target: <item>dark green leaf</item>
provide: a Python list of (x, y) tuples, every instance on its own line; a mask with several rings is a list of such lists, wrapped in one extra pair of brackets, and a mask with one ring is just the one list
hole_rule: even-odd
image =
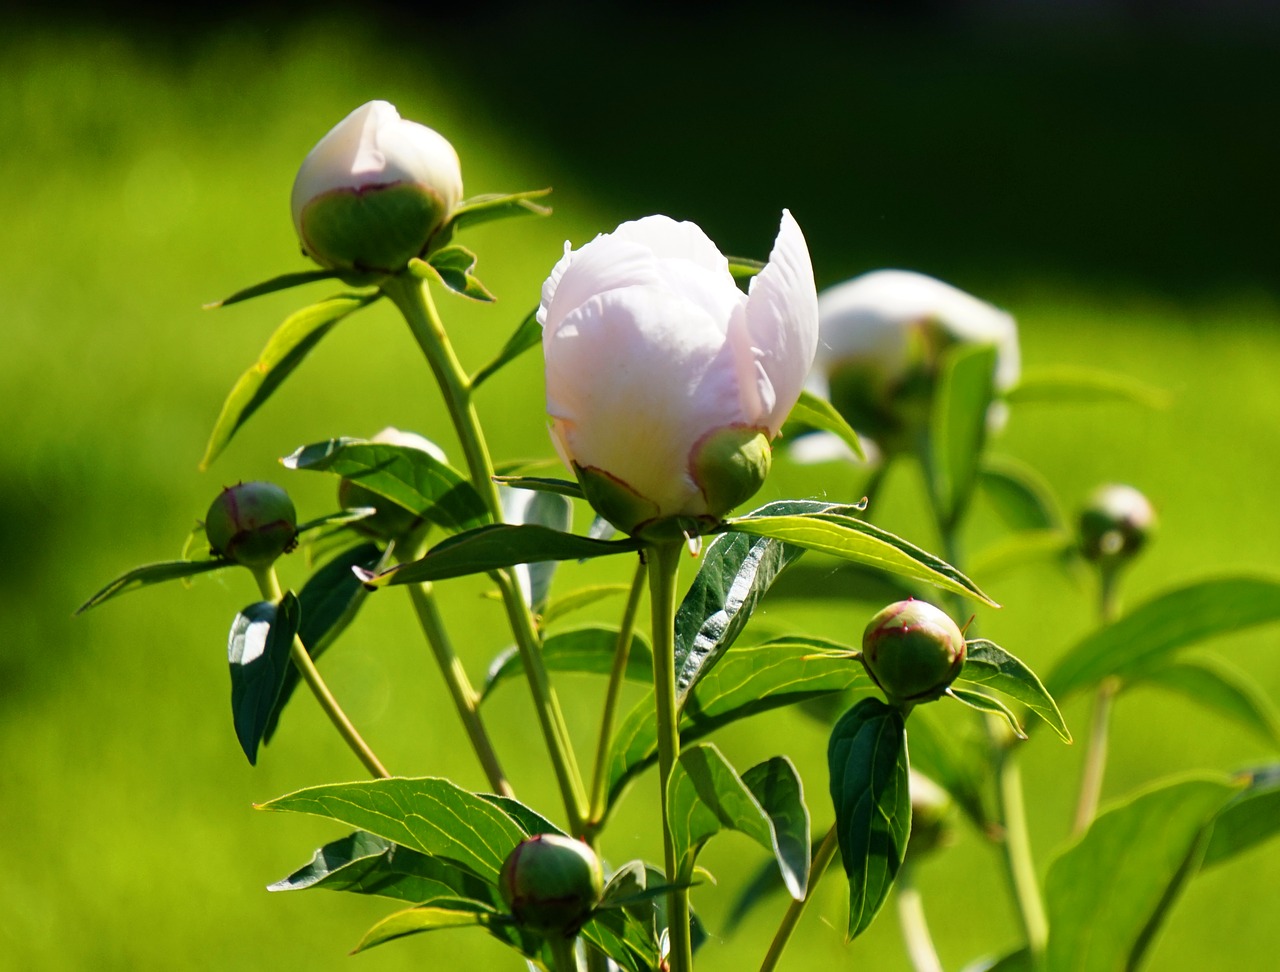
[(526, 834), (504, 809), (480, 796), (464, 790), (448, 780), (428, 777), (383, 779), (310, 787), (262, 804), (261, 809), (305, 813), (330, 818), (435, 857), (444, 857), (489, 882), (495, 882), (504, 859)]
[[(607, 674), (611, 672), (617, 645), (619, 630), (616, 626), (592, 625), (551, 634), (544, 641), (542, 651), (543, 664), (550, 671), (598, 674)], [(512, 647), (500, 654), (490, 666), (481, 693), (481, 701), (487, 699), (498, 684), (524, 671), (522, 659), (517, 649)], [(626, 673), (626, 678), (646, 684), (652, 684), (652, 652), (646, 637), (638, 631), (633, 634)]]
[(1273, 764), (1242, 775), (1248, 786), (1235, 795), (1217, 815), (1201, 866), (1207, 868), (1226, 861), (1280, 834), (1280, 764)]
[[(503, 489), (502, 494), (503, 518), (506, 523), (514, 525), (535, 525), (566, 533), (572, 527), (573, 503), (565, 496), (554, 493)], [(545, 605), (558, 564), (554, 561), (517, 566), (515, 572), (524, 601), (536, 616)]]
[(580, 485), (574, 481), (542, 477), (514, 476), (495, 476), (494, 481), (499, 485), (517, 489), (552, 493), (576, 499), (584, 499)]
[(1046, 403), (1086, 403), (1127, 402), (1154, 408), (1163, 408), (1169, 405), (1169, 393), (1122, 374), (1075, 366), (1054, 366), (1024, 371), (1017, 386), (1008, 393), (1007, 398), (1011, 404)]
[(435, 278), (450, 290), (462, 296), (481, 302), (494, 302), (494, 296), (473, 273), (477, 260), (476, 254), (463, 246), (452, 245), (433, 251), (426, 260), (412, 259), (409, 263), (409, 269), (416, 276), (423, 279)]
[[(311, 658), (317, 660), (352, 621), (367, 593), (354, 574), (352, 568), (374, 569), (382, 562), (383, 553), (375, 544), (365, 543), (340, 553), (311, 576), (298, 595), (301, 618), (297, 634)], [(286, 670), (280, 693), (264, 728), (263, 741), (269, 743), (274, 735), (282, 712), (301, 679), (296, 666), (289, 665)]]
[(999, 957), (985, 957), (965, 966), (962, 972), (1035, 972), (1036, 968), (1032, 954), (1028, 948), (1024, 947)]
[(1041, 475), (1025, 464), (1008, 457), (986, 455), (978, 474), (979, 485), (996, 510), (1009, 527), (1015, 530), (1042, 530), (1063, 528), (1064, 521), (1051, 487)]
[(493, 895), (493, 889), (474, 875), (438, 858), (431, 857), (365, 832), (359, 831), (318, 849), (310, 863), (268, 887), (268, 891), (287, 891), (317, 888), (386, 897), (412, 903), (451, 896), (484, 900)]
[(1102, 969), (1135, 969), (1185, 882), (1199, 862), (1214, 817), (1238, 789), (1222, 779), (1200, 778), (1165, 784), (1101, 815), (1078, 843), (1066, 850), (1050, 867), (1046, 883), (1046, 902), (1050, 931), (1045, 963), (1046, 972), (1091, 972)]
[(77, 615), (99, 605), (116, 596), (151, 585), (193, 576), (235, 565), (230, 561), (222, 559), (184, 560), (161, 562), (140, 566), (131, 570), (110, 582), (75, 610)]
[(327, 527), (342, 526), (357, 522), (367, 518), (375, 513), (376, 509), (372, 507), (358, 507), (326, 514), (298, 525), (296, 532), (300, 535), (315, 530), (321, 530)]
[[(420, 933), (444, 929), (467, 927), (483, 927), (492, 931), (495, 927), (510, 926), (511, 919), (497, 911), (495, 907), (487, 902), (449, 897), (442, 897), (416, 907), (397, 912), (381, 920), (369, 929), (353, 951), (357, 953), (398, 938)], [(506, 936), (499, 934), (499, 938), (506, 941)]]
[(334, 270), (310, 270), (283, 274), (263, 282), (242, 289), (223, 299), (206, 304), (204, 309), (216, 309), (256, 297), (280, 291), (313, 282), (339, 278), (339, 272)]
[(743, 517), (726, 521), (731, 530), (771, 538), (878, 568), (998, 606), (965, 575), (939, 558), (871, 524), (853, 517), (835, 514), (811, 514), (807, 515)]
[(534, 525), (488, 525), (449, 538), (434, 547), (420, 560), (370, 576), (362, 576), (364, 582), (377, 586), (432, 581), (485, 572), (517, 565), (552, 560), (584, 559), (618, 553), (635, 552), (641, 547), (636, 540), (606, 541), (595, 540)]
[(226, 399), (206, 447), (199, 467), (206, 470), (231, 440), (235, 433), (270, 396), (338, 322), (377, 299), (379, 294), (365, 295), (346, 294), (334, 297), (312, 305), (289, 316), (271, 337), (257, 360), (238, 380)]
[(422, 449), (348, 438), (340, 438), (303, 446), (281, 461), (289, 469), (329, 472), (353, 481), (413, 513), (449, 530), (462, 531), (487, 523), (489, 516), (486, 506), (470, 483), (460, 473)]
[(950, 697), (976, 710), (1004, 718), (1015, 735), (1020, 739), (1028, 738), (1025, 729), (1015, 713), (998, 698), (964, 687), (958, 680), (946, 692)]
[[(808, 815), (803, 803), (801, 784), (791, 763), (782, 756), (763, 764), (752, 777), (762, 791), (755, 793), (712, 744), (701, 744), (682, 751), (667, 789), (667, 804), (680, 880), (691, 880), (697, 855), (707, 840), (724, 829), (739, 830), (774, 856), (792, 897), (803, 898), (808, 879), (809, 863)], [(761, 803), (762, 795), (772, 799), (777, 816), (772, 816)], [(776, 829), (780, 823), (784, 829), (781, 835)]]
[(1089, 635), (1068, 652), (1045, 683), (1053, 696), (1060, 701), (1073, 693), (1094, 686), (1107, 677), (1150, 668), (1160, 658), (1205, 639), (1280, 619), (1280, 582), (1255, 576), (1238, 576), (1199, 581), (1164, 594), (1134, 610), (1116, 622)]
[(729, 256), (726, 257), (731, 275), (738, 281), (751, 279), (762, 271), (767, 263), (757, 260), (750, 258)]
[(550, 601), (542, 612), (542, 625), (549, 627), (567, 615), (610, 597), (628, 594), (631, 585), (620, 583), (618, 584), (594, 585), (576, 590)]
[(800, 423), (808, 427), (833, 434), (843, 441), (860, 460), (866, 461), (866, 455), (857, 434), (840, 413), (826, 400), (806, 390), (802, 393), (789, 414), (787, 421)]
[[(680, 739), (688, 744), (732, 722), (758, 713), (829, 694), (838, 693), (867, 680), (863, 666), (835, 653), (848, 650), (845, 646), (821, 640), (791, 638), (750, 646), (738, 646), (724, 656), (719, 665), (706, 675), (685, 703)], [(616, 729), (608, 766), (610, 805), (614, 803), (628, 782), (657, 759), (656, 730), (653, 717), (652, 694), (642, 699)]]
[(934, 494), (939, 498), (944, 520), (957, 523), (968, 503), (985, 445), (988, 413), (993, 398), (996, 349), (993, 345), (958, 345), (946, 352), (930, 419), (930, 455), (929, 470), (933, 479)]
[(296, 596), (288, 591), (278, 605), (265, 601), (255, 603), (241, 611), (234, 620), (228, 642), (228, 658), (231, 680), (231, 703), (235, 732), (242, 748), (251, 765), (256, 763), (257, 752), (290, 666), (290, 655), (300, 619), (300, 610)]
[(1239, 723), (1273, 746), (1280, 744), (1280, 719), (1272, 702), (1250, 676), (1216, 658), (1205, 656), (1197, 659), (1176, 659), (1128, 680), (1126, 685), (1150, 685), (1178, 693)]
[(527, 351), (542, 344), (542, 328), (536, 317), (537, 308), (533, 308), (522, 321), (495, 358), (476, 373), (471, 380), (471, 386), (473, 390), (478, 387), (495, 373)]
[(910, 830), (909, 770), (903, 718), (899, 711), (872, 697), (855, 704), (837, 723), (829, 740), (828, 755), (831, 796), (835, 807), (837, 836), (850, 890), (848, 937), (853, 939), (870, 925), (887, 897), (904, 858)]
[(967, 642), (967, 655), (965, 664), (955, 684), (961, 686), (976, 686), (1005, 695), (1025, 705), (1054, 729), (1063, 740), (1069, 743), (1073, 740), (1056, 704), (1034, 672), (1020, 660), (992, 642), (980, 639)]
[(451, 228), (460, 229), (478, 225), (484, 222), (516, 216), (546, 216), (551, 214), (551, 208), (533, 201), (548, 196), (553, 191), (549, 188), (507, 194), (484, 194), (462, 201), (451, 215)]

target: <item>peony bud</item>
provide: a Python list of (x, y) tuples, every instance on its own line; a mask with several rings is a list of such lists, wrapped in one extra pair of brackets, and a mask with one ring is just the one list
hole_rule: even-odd
[[(343, 478), (338, 484), (338, 503), (343, 510), (372, 507), (378, 512), (353, 524), (358, 531), (376, 539), (387, 540), (398, 538), (422, 525), (424, 521), (420, 516), (363, 486), (357, 481)], [(373, 437), (372, 442), (417, 449), (444, 463), (447, 457), (440, 448), (421, 435), (402, 431), (388, 426)]]
[(371, 101), (352, 112), (315, 145), (300, 167), (292, 191), (292, 217), (305, 252), (323, 267), (340, 270), (398, 272), (411, 258), (423, 255), (463, 198), (459, 158), (450, 143), (431, 128), (401, 118), (395, 108), (385, 101)]
[(1105, 564), (1115, 564), (1132, 558), (1143, 548), (1156, 524), (1156, 515), (1150, 503), (1142, 493), (1130, 486), (1112, 484), (1100, 487), (1092, 495), (1079, 517), (1079, 533), (1082, 552), (1089, 561)]
[(863, 637), (862, 660), (868, 672), (892, 702), (926, 702), (940, 697), (963, 668), (967, 651), (964, 635), (948, 615), (926, 602), (910, 599), (891, 604), (876, 615), (866, 627)]
[[(818, 300), (821, 325), (819, 351), (809, 386), (816, 393), (828, 399), (854, 427), (872, 438), (888, 454), (909, 450), (929, 419), (940, 360), (946, 349), (957, 344), (990, 343), (997, 347), (995, 387), (998, 392), (1009, 390), (1018, 381), (1020, 362), (1016, 325), (1012, 316), (948, 284), (919, 273), (896, 270), (871, 272), (823, 291)], [(1003, 409), (994, 407), (988, 420), (997, 425), (1003, 421)]]
[(736, 286), (725, 258), (697, 226), (658, 215), (627, 223), (572, 252), (569, 247), (545, 283), (537, 318), (542, 325), (551, 434), (561, 458), (574, 471), (596, 510), (622, 532), (652, 537), (701, 532), (758, 491), (770, 466), (771, 442), (797, 400), (814, 355), (817, 338), (816, 294), (809, 255), (800, 228), (786, 211), (768, 263), (745, 294)]
[(503, 899), (520, 925), (541, 933), (571, 936), (589, 919), (603, 892), (603, 872), (599, 859), (591, 848), (582, 841), (554, 834), (543, 834), (526, 839), (514, 848), (503, 863), (499, 876), (499, 888)]
[(206, 514), (205, 529), (210, 546), (215, 554), (250, 568), (267, 566), (294, 546), (296, 539), (296, 511), (287, 493), (277, 485), (263, 481), (253, 481), (226, 488), (217, 497)]

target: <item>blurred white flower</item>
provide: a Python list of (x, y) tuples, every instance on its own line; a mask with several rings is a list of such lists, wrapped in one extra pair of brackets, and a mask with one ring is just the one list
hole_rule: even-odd
[(330, 269), (398, 271), (413, 257), (421, 255), (462, 199), (460, 161), (451, 144), (433, 129), (401, 118), (394, 106), (384, 101), (372, 101), (355, 110), (321, 139), (304, 160), (294, 183), (291, 202), (294, 224), (306, 253), (322, 265)]
[(809, 253), (797, 222), (785, 211), (769, 261), (745, 294), (735, 285), (725, 258), (698, 226), (657, 215), (626, 224), (572, 252), (569, 247), (544, 284), (538, 319), (543, 326), (548, 409), (553, 440), (563, 460), (574, 469), (595, 509), (622, 531), (636, 534), (660, 521), (684, 520), (673, 525), (676, 532), (714, 521), (753, 494), (762, 483), (771, 459), (770, 444), (799, 396), (815, 353), (818, 329), (816, 295)]

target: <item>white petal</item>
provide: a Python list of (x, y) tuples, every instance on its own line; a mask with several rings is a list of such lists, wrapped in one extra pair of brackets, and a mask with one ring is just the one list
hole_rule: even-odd
[(655, 215), (621, 224), (612, 236), (646, 245), (662, 258), (688, 260), (708, 270), (729, 274), (727, 260), (700, 227), (689, 221), (678, 222), (662, 215)]
[(784, 210), (778, 235), (766, 266), (752, 281), (746, 306), (746, 327), (759, 363), (772, 386), (773, 400), (756, 424), (766, 425), (775, 435), (798, 398), (814, 359), (818, 338), (818, 316), (816, 290), (810, 256), (801, 230), (789, 212)]
[(660, 277), (654, 255), (648, 247), (637, 243), (618, 239), (611, 234), (598, 236), (578, 250), (566, 253), (543, 286), (543, 295), (537, 318), (544, 328), (544, 339), (556, 330), (564, 319), (578, 307), (593, 296), (613, 290), (637, 286), (659, 286)]

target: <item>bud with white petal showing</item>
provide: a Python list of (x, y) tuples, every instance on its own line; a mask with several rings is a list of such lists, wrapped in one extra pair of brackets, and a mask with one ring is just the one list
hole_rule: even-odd
[(1118, 484), (1109, 484), (1098, 488), (1092, 495), (1079, 517), (1079, 530), (1081, 549), (1086, 559), (1101, 565), (1116, 565), (1132, 558), (1144, 547), (1156, 525), (1156, 515), (1148, 499), (1134, 487)]

